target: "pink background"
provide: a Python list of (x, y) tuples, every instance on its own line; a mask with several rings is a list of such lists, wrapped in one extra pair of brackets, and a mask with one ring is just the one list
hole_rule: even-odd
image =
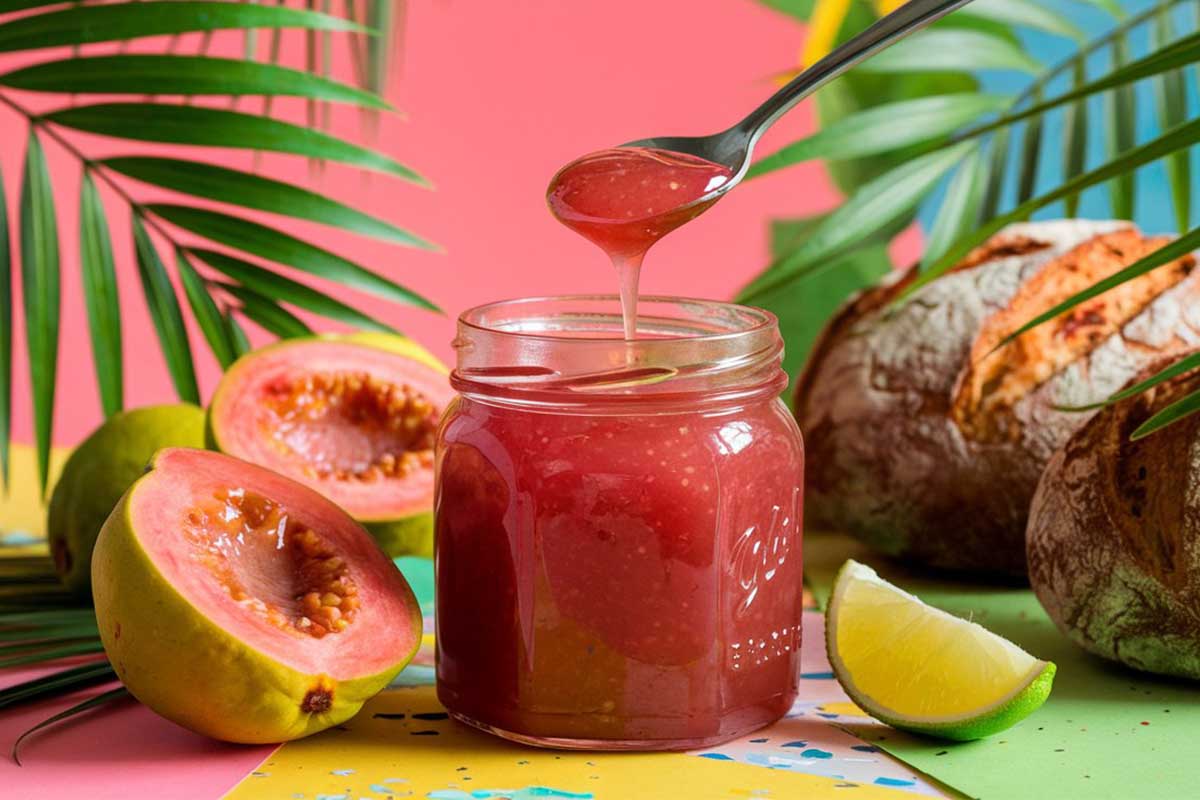
[[(445, 317), (385, 303), (354, 292), (336, 292), (413, 335), (446, 359), (455, 315), (470, 305), (509, 296), (615, 290), (615, 278), (597, 250), (552, 220), (542, 203), (545, 184), (558, 166), (584, 152), (647, 135), (713, 132), (729, 125), (773, 90), (772, 76), (796, 65), (802, 32), (798, 23), (751, 0), (715, 2), (612, 0), (585, 3), (554, 0), (500, 2), (412, 2), (401, 56), (389, 95), (407, 119), (389, 115), (380, 128), (377, 145), (434, 181), (437, 190), (424, 190), (381, 175), (365, 179), (353, 170), (331, 167), (314, 184), (323, 192), (395, 222), (443, 246), (445, 253), (428, 253), (355, 237), (315, 225), (233, 209), (278, 225), (370, 266), (431, 298), (448, 312)], [(809, 164), (744, 185), (703, 217), (658, 245), (644, 273), (643, 291), (726, 298), (767, 261), (767, 220), (810, 213), (832, 203), (835, 196), (819, 167)], [(55, 439), (60, 445), (78, 442), (100, 419), (79, 280), (76, 242), (79, 166), (54, 143), (47, 142), (59, 203), (64, 302)], [(170, 401), (174, 396), (146, 311), (130, 250), (127, 214), (111, 191), (101, 188), (110, 212), (124, 312), (127, 406)], [(25, 133), (20, 117), (0, 107), (0, 125), (5, 145), (0, 156), (14, 228)], [(22, 330), (17, 330), (15, 421), (16, 440), (30, 442), (32, 427)], [(165, 150), (156, 146), (71, 134), (90, 156)], [(773, 129), (759, 154), (799, 136), (811, 125), (809, 109), (801, 108)], [(192, 342), (205, 400), (220, 373), (193, 324)], [(271, 155), (260, 162), (265, 174), (303, 180), (308, 170), (303, 159)], [(359, 113), (346, 107), (335, 114), (335, 133), (358, 136)], [(253, 158), (237, 151), (223, 151), (223, 163), (250, 168)], [(218, 39), (217, 52), (240, 54), (240, 34)], [(293, 120), (303, 120), (303, 104), (282, 102), (276, 107)], [(28, 94), (23, 97), (35, 108), (55, 108), (64, 102)], [(138, 198), (164, 198), (168, 193), (129, 182)], [(302, 62), (298, 37), (290, 40), (290, 64)], [(258, 99), (241, 101), (240, 109), (258, 109)], [(315, 321), (324, 330), (336, 324)]]

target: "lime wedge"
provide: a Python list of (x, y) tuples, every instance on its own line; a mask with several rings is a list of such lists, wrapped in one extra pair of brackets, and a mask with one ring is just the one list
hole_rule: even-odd
[(829, 659), (838, 680), (851, 699), (868, 714), (896, 728), (961, 741), (978, 739), (1008, 728), (1039, 708), (1049, 696), (1056, 665), (1036, 659), (1011, 642), (973, 623), (932, 607), (880, 578), (871, 568), (851, 560), (842, 567), (836, 579), (826, 613), (826, 640)]

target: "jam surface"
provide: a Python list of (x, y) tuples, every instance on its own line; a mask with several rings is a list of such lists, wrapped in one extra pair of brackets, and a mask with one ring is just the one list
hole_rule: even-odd
[(451, 711), (476, 723), (525, 737), (668, 747), (697, 747), (736, 736), (776, 720), (792, 706), (798, 674), (802, 597), (801, 542), (803, 454), (797, 429), (783, 405), (772, 398), (726, 411), (595, 415), (539, 413), (463, 397), (452, 408), (439, 436), (439, 479), (436, 493), (439, 698)]

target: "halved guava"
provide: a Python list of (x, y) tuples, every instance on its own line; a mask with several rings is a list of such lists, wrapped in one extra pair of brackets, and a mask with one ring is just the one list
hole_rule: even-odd
[(386, 685), (412, 657), (420, 643), (423, 624), (416, 599), (402, 575), (363, 528), (336, 505), (308, 487), (256, 465), (211, 451), (171, 448), (157, 453), (147, 474), (131, 486), (103, 526), (92, 558), (92, 583), (98, 624), (104, 647), (121, 680), (138, 699), (163, 716), (203, 735), (234, 742), (263, 743), (295, 739), (343, 722)]
[(322, 492), (367, 527), (390, 555), (432, 554), (432, 517), (434, 437), (441, 413), (453, 396), (444, 366), (423, 348), (406, 338), (379, 333), (290, 339), (246, 354), (227, 371), (215, 393), (208, 413), (211, 444), (223, 452), (268, 467)]

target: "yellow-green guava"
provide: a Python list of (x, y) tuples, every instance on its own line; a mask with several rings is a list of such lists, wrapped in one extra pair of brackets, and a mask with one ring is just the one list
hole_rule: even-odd
[(76, 594), (89, 596), (91, 553), (99, 531), (115, 505), (133, 482), (142, 475), (155, 452), (164, 447), (203, 447), (205, 439), (205, 413), (201, 408), (187, 403), (144, 407), (115, 414), (94, 431), (70, 456), (53, 491), (48, 510), (47, 533), (55, 567), (63, 583)]
[(418, 604), (406, 581), (368, 533), (341, 509), (314, 490), (266, 469), (213, 451), (174, 448), (159, 451), (146, 475), (133, 484), (103, 526), (92, 558), (92, 582), (97, 621), (105, 651), (122, 682), (139, 700), (159, 714), (197, 733), (230, 742), (267, 743), (299, 738), (343, 722), (387, 685), (411, 658), (421, 642), (422, 622)]

